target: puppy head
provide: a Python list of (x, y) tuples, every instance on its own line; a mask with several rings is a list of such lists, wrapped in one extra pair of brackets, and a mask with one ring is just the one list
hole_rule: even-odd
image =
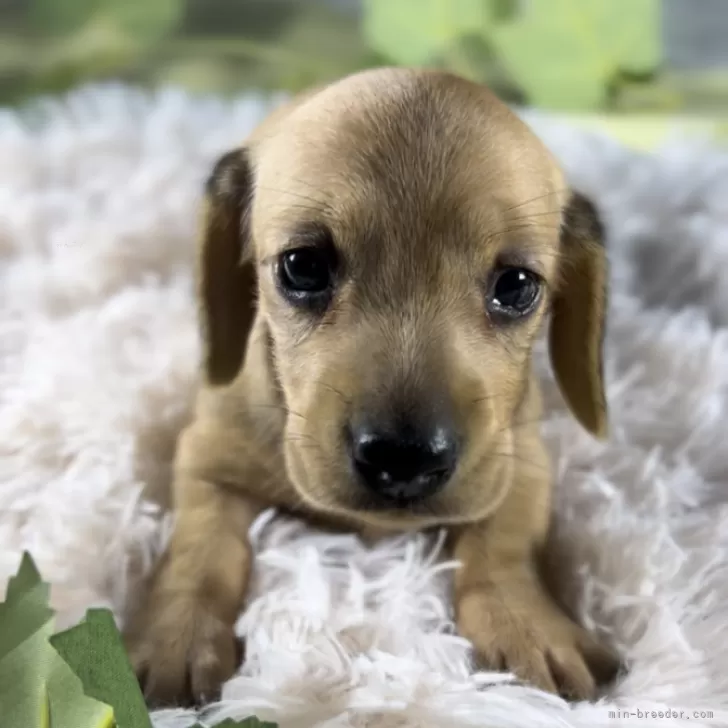
[(277, 114), (250, 139), (247, 147), (222, 157), (211, 178), (201, 260), (201, 296), (207, 335), (207, 374), (212, 385), (234, 382), (243, 361), (254, 296), (268, 335), (265, 339), (287, 417), (284, 436), (285, 463), (296, 490), (314, 508), (381, 524), (459, 522), (483, 518), (497, 506), (508, 488), (518, 457), (513, 444), (527, 426), (532, 344), (549, 310), (552, 363), (566, 400), (580, 422), (597, 436), (605, 433), (606, 411), (602, 387), (601, 346), (605, 298), (606, 264), (597, 217), (589, 202), (567, 190), (561, 170), (527, 127), (484, 88), (445, 74), (390, 69), (358, 74), (311, 95)]

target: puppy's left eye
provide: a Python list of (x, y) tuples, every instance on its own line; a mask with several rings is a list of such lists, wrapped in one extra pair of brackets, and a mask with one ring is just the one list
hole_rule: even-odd
[(330, 273), (329, 262), (324, 254), (315, 248), (300, 248), (288, 251), (282, 255), (281, 276), (283, 284), (290, 290), (305, 292), (319, 292), (329, 287), (330, 283)]
[(332, 290), (333, 282), (334, 261), (328, 250), (313, 246), (290, 249), (282, 253), (278, 261), (277, 270), (280, 288), (286, 297), (293, 303), (308, 304), (321, 303), (321, 297), (328, 297)]
[(513, 267), (505, 267), (496, 271), (491, 281), (487, 297), (487, 307), (490, 314), (511, 320), (522, 318), (534, 310), (539, 300), (542, 288), (542, 281), (540, 277), (528, 269)]

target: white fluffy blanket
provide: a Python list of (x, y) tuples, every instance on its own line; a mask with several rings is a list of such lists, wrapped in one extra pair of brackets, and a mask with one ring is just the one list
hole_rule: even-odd
[[(254, 713), (287, 726), (482, 728), (661, 726), (728, 726), (728, 312), (728, 152), (678, 141), (653, 155), (639, 155), (601, 138), (539, 118), (530, 119), (563, 161), (573, 181), (602, 206), (608, 226), (614, 278), (607, 350), (612, 439), (606, 444), (595, 443), (566, 414), (544, 367), (550, 412), (544, 429), (556, 461), (558, 488), (553, 554), (578, 581), (568, 595), (585, 621), (620, 648), (631, 669), (601, 703), (570, 706), (492, 674), (471, 675), (467, 644), (451, 630), (447, 583), (454, 565), (439, 563), (435, 544), (419, 538), (396, 539), (368, 550), (352, 536), (330, 536), (268, 514), (253, 529), (258, 554), (253, 593), (238, 627), (247, 638), (249, 660), (224, 691), (224, 702), (204, 720)], [(189, 268), (201, 181), (215, 155), (238, 142), (265, 112), (266, 102), (253, 96), (229, 102), (194, 99), (170, 89), (150, 97), (119, 87), (83, 89), (62, 102), (39, 105), (24, 115), (0, 114), (0, 588), (18, 564), (20, 552), (28, 548), (53, 586), (53, 600), (65, 627), (92, 605), (108, 605), (121, 617), (125, 598), (160, 546), (166, 527), (154, 500), (163, 501), (176, 434), (188, 415), (198, 350)], [(157, 726), (188, 726), (192, 715), (172, 711), (155, 715)]]

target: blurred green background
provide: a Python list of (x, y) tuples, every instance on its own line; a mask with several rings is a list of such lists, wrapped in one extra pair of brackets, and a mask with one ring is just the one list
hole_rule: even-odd
[(251, 88), (294, 90), (380, 61), (364, 40), (360, 27), (360, 13), (356, 5), (315, 0), (101, 0), (0, 0), (0, 103), (14, 103), (35, 94), (62, 91), (81, 82), (116, 79), (147, 85), (178, 83), (197, 91), (232, 93)]
[(0, 0), (0, 105), (15, 104), (37, 94), (56, 93), (88, 81), (121, 80), (147, 86), (175, 83), (196, 91), (232, 94), (251, 88), (295, 91), (362, 68), (386, 63), (441, 66), (487, 82), (509, 100), (570, 113), (651, 114), (687, 113), (721, 121), (728, 110), (728, 0)]

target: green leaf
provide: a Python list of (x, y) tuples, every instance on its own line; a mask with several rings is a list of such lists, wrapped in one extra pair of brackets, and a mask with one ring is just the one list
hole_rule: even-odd
[(126, 653), (121, 636), (110, 611), (106, 609), (90, 609), (80, 624), (51, 638), (51, 643), (80, 678), (88, 695), (112, 706), (118, 728), (153, 728), (143, 696)]
[(6, 592), (6, 601), (0, 605), (0, 610), (7, 606), (7, 604), (19, 598), (25, 593), (36, 586), (45, 588), (46, 592), (46, 600), (49, 594), (48, 585), (41, 581), (40, 575), (34, 562), (28, 553), (24, 552), (21, 558), (21, 562), (17, 574), (11, 577), (8, 581)]
[(460, 36), (469, 33), (481, 33), (489, 20), (489, 11), (485, 0), (364, 0), (364, 34), (372, 48), (397, 63), (407, 65), (423, 65), (442, 52)]
[[(256, 717), (252, 716), (240, 721), (235, 721), (231, 719), (227, 719), (220, 723), (216, 724), (212, 728), (278, 728), (278, 724), (270, 722), (265, 722), (261, 721)], [(200, 724), (196, 724), (193, 728), (203, 728)]]
[(594, 108), (604, 105), (609, 85), (621, 72), (648, 73), (656, 68), (660, 58), (659, 33), (660, 0), (532, 0), (510, 21), (493, 24), (490, 29), (493, 44), (504, 65), (526, 94), (530, 103), (543, 106), (567, 108)]
[(49, 591), (48, 585), (42, 582), (34, 563), (28, 554), (23, 554), (18, 573), (9, 579), (5, 602), (0, 605), (0, 658), (10, 652), (53, 618), (53, 611), (48, 607)]
[(110, 706), (86, 696), (80, 680), (52, 647), (49, 640), (54, 630), (54, 615), (48, 604), (49, 586), (43, 582), (30, 556), (24, 553), (18, 573), (9, 582), (5, 601), (0, 604), (0, 702), (3, 724), (11, 726), (40, 726), (44, 728), (110, 728), (115, 720)]

